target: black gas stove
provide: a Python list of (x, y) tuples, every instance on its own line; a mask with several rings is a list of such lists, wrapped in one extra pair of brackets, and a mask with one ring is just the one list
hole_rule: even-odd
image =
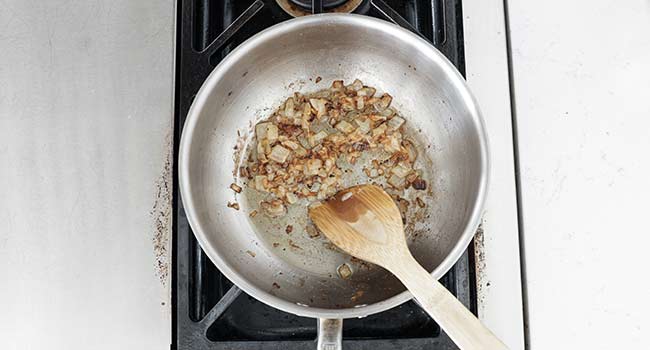
[[(186, 115), (196, 93), (213, 68), (233, 49), (259, 31), (296, 16), (325, 12), (352, 12), (391, 21), (416, 33), (433, 44), (464, 74), (464, 59), (461, 0), (194, 0), (178, 0), (176, 57), (175, 136), (175, 151), (177, 155), (179, 141)], [(315, 349), (316, 319), (300, 317), (271, 308), (247, 295), (225, 278), (202, 251), (189, 226), (174, 178), (173, 286), (172, 290), (173, 310), (173, 347), (181, 350), (224, 349), (240, 350), (249, 349)], [(457, 349), (451, 341), (417, 304), (411, 301), (385, 312), (359, 319), (345, 320), (343, 329), (344, 349)], [(476, 307), (473, 255), (466, 252), (459, 261), (440, 281), (475, 313)]]

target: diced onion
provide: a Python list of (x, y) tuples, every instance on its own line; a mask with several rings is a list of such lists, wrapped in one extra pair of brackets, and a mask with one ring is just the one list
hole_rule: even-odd
[(336, 126), (336, 129), (341, 131), (345, 133), (350, 133), (355, 130), (354, 126), (348, 122), (343, 120), (344, 121), (340, 121)]
[(291, 152), (287, 149), (280, 145), (277, 145), (272, 148), (271, 154), (269, 156), (270, 159), (279, 163), (284, 163), (287, 159)]
[(395, 130), (399, 129), (405, 122), (406, 121), (402, 118), (396, 116), (388, 120), (387, 124), (388, 126), (388, 128)]
[[(262, 213), (273, 218), (287, 214), (287, 206), (299, 203), (303, 200), (325, 199), (337, 192), (348, 180), (345, 175), (350, 167), (360, 166), (367, 177), (377, 183), (387, 183), (394, 195), (408, 186), (421, 190), (426, 188), (426, 182), (421, 177), (421, 171), (413, 168), (417, 154), (413, 142), (402, 138), (403, 129), (406, 122), (391, 105), (392, 97), (388, 94), (376, 95), (376, 88), (365, 86), (357, 79), (347, 86), (340, 80), (334, 81), (330, 88), (307, 95), (296, 93), (285, 100), (281, 107), (268, 118), (255, 126), (255, 137), (251, 153), (239, 170), (240, 177), (251, 180), (247, 184), (264, 195), (260, 206)], [(400, 209), (407, 209), (409, 201), (399, 200)], [(238, 193), (243, 189), (233, 183), (230, 188)], [(363, 156), (367, 151), (373, 151), (371, 159)], [(317, 236), (318, 232), (312, 232), (309, 236)]]
[(395, 175), (401, 178), (405, 178), (412, 170), (410, 166), (409, 166), (403, 162), (400, 162), (398, 165), (391, 169), (391, 172)]

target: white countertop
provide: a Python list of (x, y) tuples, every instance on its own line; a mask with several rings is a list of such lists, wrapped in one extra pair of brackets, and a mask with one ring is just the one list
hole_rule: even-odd
[(89, 0), (80, 2), (58, 1), (4, 1), (0, 10), (0, 164), (0, 349), (169, 349), (171, 334), (168, 262), (165, 257), (168, 251), (170, 215), (169, 201), (173, 88), (174, 1)]
[(532, 1), (508, 0), (509, 9), (521, 179), (521, 196), (529, 340), (530, 349), (650, 349), (648, 313), (650, 309), (650, 284), (647, 279), (648, 233), (647, 215), (650, 188), (650, 1), (629, 1), (584, 0), (576, 1)]

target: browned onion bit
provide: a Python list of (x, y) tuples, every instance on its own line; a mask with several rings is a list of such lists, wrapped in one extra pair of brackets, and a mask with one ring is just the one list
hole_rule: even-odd
[(412, 185), (414, 189), (419, 190), (425, 190), (427, 186), (427, 185), (426, 181), (420, 178), (418, 178), (412, 182)]
[(243, 188), (239, 186), (235, 183), (232, 183), (230, 186), (230, 187), (233, 191), (237, 193), (241, 193), (242, 189)]

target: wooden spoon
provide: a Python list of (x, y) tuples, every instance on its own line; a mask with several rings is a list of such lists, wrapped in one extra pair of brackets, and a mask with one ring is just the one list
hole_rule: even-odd
[(328, 201), (312, 206), (309, 210), (309, 215), (318, 228), (338, 247), (355, 257), (380, 265), (392, 273), (402, 282), (424, 309), (442, 328), (461, 349), (508, 349), (505, 345), (492, 333), (443, 286), (426, 271), (415, 259), (409, 251), (405, 238), (400, 212), (393, 200), (382, 188), (372, 185), (361, 185), (341, 191)]

